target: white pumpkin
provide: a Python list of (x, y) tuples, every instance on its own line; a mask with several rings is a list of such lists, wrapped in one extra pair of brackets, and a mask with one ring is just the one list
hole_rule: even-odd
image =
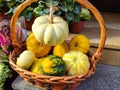
[(32, 30), (34, 35), (36, 39), (37, 40), (41, 43), (52, 46), (56, 46), (54, 45), (59, 44), (63, 42), (68, 35), (69, 33), (68, 25), (66, 21), (64, 21), (61, 17), (53, 15), (53, 23), (50, 22), (50, 17), (49, 15), (45, 15), (43, 16), (37, 17), (34, 22), (32, 26)]
[(88, 73), (88, 72), (90, 68), (90, 63), (87, 55), (83, 53), (80, 51), (74, 50), (69, 51), (68, 53), (64, 54), (63, 59), (64, 63), (65, 61), (66, 67), (66, 71), (68, 75), (73, 75), (84, 74)]

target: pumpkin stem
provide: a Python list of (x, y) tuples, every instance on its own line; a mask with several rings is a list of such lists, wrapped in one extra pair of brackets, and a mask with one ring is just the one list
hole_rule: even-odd
[(43, 47), (43, 43), (40, 43), (40, 47)]
[(50, 2), (50, 23), (53, 24), (53, 9), (52, 0)]

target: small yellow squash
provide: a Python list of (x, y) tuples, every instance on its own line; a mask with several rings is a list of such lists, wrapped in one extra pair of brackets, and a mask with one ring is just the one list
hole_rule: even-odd
[(46, 15), (38, 17), (37, 17), (34, 22), (32, 26), (32, 30), (35, 36), (35, 37), (37, 40), (38, 41), (43, 44), (50, 45), (50, 46), (54, 46), (63, 42), (68, 35), (69, 33), (68, 25), (66, 21), (64, 21), (61, 17), (53, 15), (53, 22), (51, 22), (50, 17), (51, 19), (50, 15)]
[(35, 61), (32, 66), (30, 70), (31, 72), (39, 74), (43, 74), (42, 65), (42, 63), (45, 58), (43, 57), (44, 58), (40, 58)]
[(36, 40), (36, 38), (35, 38), (33, 33), (31, 34), (30, 34), (26, 41), (26, 45), (27, 49), (32, 51), (35, 55), (37, 57), (42, 57), (48, 54), (50, 51), (52, 47), (48, 45), (43, 44), (43, 45)]
[(69, 47), (67, 42), (66, 41), (62, 42), (64, 43), (58, 44), (57, 45), (53, 47), (53, 55), (57, 55), (58, 56), (63, 57), (63, 55), (69, 51)]
[(70, 43), (69, 47), (70, 45), (70, 50), (78, 50), (86, 54), (89, 50), (90, 48), (90, 44), (89, 39), (84, 35), (81, 34), (74, 36), (70, 41), (69, 45)]
[(68, 75), (72, 75), (85, 74), (89, 71), (90, 66), (90, 62), (89, 61), (88, 56), (80, 51), (70, 50), (72, 51), (67, 52), (69, 53), (64, 54), (63, 59), (64, 63), (65, 61), (66, 67), (66, 71)]

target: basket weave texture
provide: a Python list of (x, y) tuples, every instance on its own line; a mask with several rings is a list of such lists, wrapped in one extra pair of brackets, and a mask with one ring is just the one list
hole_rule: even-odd
[(102, 17), (98, 10), (88, 1), (86, 0), (76, 0), (76, 2), (80, 3), (80, 4), (89, 9), (90, 9), (93, 14), (98, 22), (100, 26), (101, 33), (99, 34), (101, 35), (99, 44), (97, 50), (94, 54), (90, 54), (89, 52), (89, 58), (91, 65), (90, 69), (88, 73), (84, 75), (65, 76), (49, 76), (36, 74), (29, 71), (23, 69), (16, 65), (16, 59), (23, 50), (25, 50), (25, 44), (21, 44), (17, 41), (16, 36), (15, 30), (16, 28), (16, 23), (18, 19), (19, 14), (21, 13), (23, 9), (32, 3), (38, 1), (36, 0), (27, 0), (18, 6), (11, 19), (10, 27), (11, 31), (11, 36), (12, 42), (15, 47), (13, 51), (10, 53), (9, 57), (9, 61), (10, 65), (14, 71), (15, 70), (22, 78), (24, 78), (25, 81), (38, 87), (42, 87), (43, 89), (47, 86), (51, 87), (52, 90), (63, 90), (67, 89), (71, 90), (75, 90), (78, 85), (83, 81), (88, 78), (94, 73), (96, 69), (96, 65), (98, 61), (100, 56), (101, 56), (102, 50), (104, 46), (106, 38), (106, 32), (103, 18)]

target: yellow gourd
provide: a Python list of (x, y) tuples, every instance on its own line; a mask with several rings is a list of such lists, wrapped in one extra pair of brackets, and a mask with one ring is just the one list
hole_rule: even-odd
[(89, 39), (84, 35), (80, 34), (75, 36), (70, 40), (69, 47), (70, 45), (70, 50), (78, 50), (86, 54), (89, 50), (90, 46), (90, 44)]
[(69, 47), (67, 42), (66, 41), (62, 42), (64, 43), (58, 44), (57, 45), (53, 47), (53, 55), (57, 55), (58, 56), (63, 57), (63, 55), (69, 51)]
[(52, 21), (50, 15), (45, 15), (43, 16), (37, 17), (34, 22), (32, 26), (32, 30), (35, 36), (35, 37), (37, 40), (38, 41), (43, 44), (50, 45), (50, 46), (54, 46), (63, 42), (68, 35), (69, 33), (68, 25), (66, 21), (61, 18), (61, 17), (53, 15), (53, 19)]
[(36, 40), (36, 38), (35, 38), (33, 33), (31, 34), (30, 34), (26, 41), (26, 45), (27, 49), (32, 51), (35, 55), (37, 57), (42, 57), (46, 55), (50, 52), (51, 48), (51, 46), (43, 44), (43, 45)]
[(36, 60), (33, 64), (30, 71), (34, 73), (41, 74), (43, 74), (42, 67), (42, 63), (45, 58), (40, 58)]
[(81, 51), (72, 50), (67, 53), (65, 55), (64, 53), (63, 60), (65, 62), (66, 66), (66, 71), (68, 75), (72, 75), (85, 74), (89, 71), (90, 67), (90, 63), (87, 55), (81, 52)]

